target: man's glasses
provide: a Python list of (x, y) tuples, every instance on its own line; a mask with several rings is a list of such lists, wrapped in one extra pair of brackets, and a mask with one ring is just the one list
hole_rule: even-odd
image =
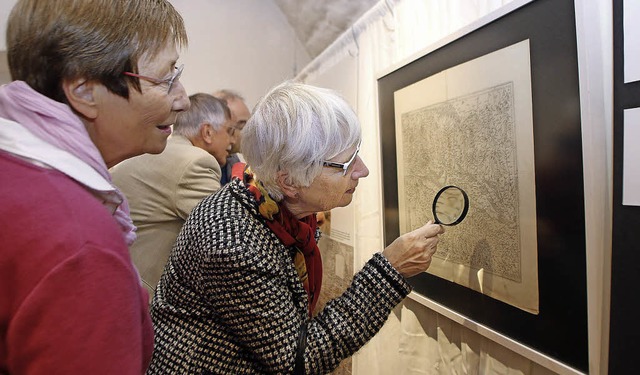
[(226, 131), (229, 136), (234, 137), (236, 133), (237, 132), (241, 130), (234, 125), (229, 125), (223, 124), (222, 126), (226, 128)]
[(166, 79), (159, 79), (145, 76), (129, 72), (123, 72), (123, 74), (129, 76), (134, 77), (145, 80), (151, 82), (155, 84), (165, 84), (168, 86), (167, 93), (170, 93), (173, 85), (180, 77), (182, 73), (184, 68), (184, 63), (178, 67), (175, 68), (174, 74), (170, 77)]
[(360, 149), (361, 144), (361, 140), (358, 144), (356, 149), (354, 153), (349, 160), (345, 163), (340, 163), (328, 161), (322, 161), (322, 165), (328, 167), (342, 169), (343, 171), (343, 176), (345, 176), (349, 168), (356, 158)]

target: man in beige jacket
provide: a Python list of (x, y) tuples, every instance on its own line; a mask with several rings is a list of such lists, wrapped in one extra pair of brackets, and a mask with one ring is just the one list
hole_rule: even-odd
[(130, 249), (131, 255), (151, 298), (180, 230), (191, 210), (204, 198), (220, 189), (221, 166), (225, 164), (230, 150), (235, 141), (236, 121), (225, 103), (209, 94), (200, 93), (190, 96), (191, 108), (179, 116), (174, 125), (174, 134), (168, 139), (167, 146), (161, 154), (155, 155), (147, 154), (129, 159), (113, 167), (111, 171), (115, 185), (119, 187), (128, 199), (132, 218), (137, 228), (137, 238)]

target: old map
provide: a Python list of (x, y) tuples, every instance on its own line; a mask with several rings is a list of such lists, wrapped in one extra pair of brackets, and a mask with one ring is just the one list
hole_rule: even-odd
[(446, 228), (428, 272), (488, 295), (533, 313), (538, 313), (536, 223), (532, 117), (528, 42), (524, 41), (439, 73), (396, 92), (395, 97), (399, 219), (401, 233), (405, 233), (422, 225), (432, 218), (432, 202), (437, 192), (444, 186), (455, 185), (466, 191), (470, 204), (467, 216), (459, 225)]
[(444, 237), (436, 256), (517, 281), (521, 280), (517, 177), (515, 147), (513, 99), (513, 83), (507, 83), (487, 90), (403, 114), (402, 119), (402, 138), (413, 141), (405, 143), (404, 151), (405, 168), (404, 187), (407, 201), (418, 203), (408, 206), (405, 215), (411, 229), (415, 229), (432, 217), (431, 203), (437, 191), (448, 183), (459, 184), (471, 198), (470, 212), (463, 225), (456, 228), (456, 241), (447, 241)]

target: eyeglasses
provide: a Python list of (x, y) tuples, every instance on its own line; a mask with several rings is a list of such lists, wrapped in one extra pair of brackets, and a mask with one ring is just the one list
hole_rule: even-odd
[(343, 171), (343, 176), (345, 176), (347, 172), (347, 171), (356, 158), (360, 149), (361, 144), (361, 140), (358, 144), (354, 153), (349, 160), (345, 163), (340, 163), (328, 161), (322, 161), (322, 165), (328, 167), (336, 168), (344, 170)]
[(145, 76), (129, 72), (123, 72), (123, 74), (128, 76), (135, 77), (141, 79), (146, 80), (155, 84), (165, 84), (168, 86), (167, 93), (169, 93), (175, 81), (178, 81), (182, 73), (184, 68), (184, 63), (178, 67), (175, 68), (174, 74), (170, 77), (166, 79), (159, 79)]
[(241, 130), (239, 129), (233, 125), (229, 125), (223, 124), (222, 126), (226, 128), (227, 129), (226, 131), (229, 136), (234, 137), (237, 131)]

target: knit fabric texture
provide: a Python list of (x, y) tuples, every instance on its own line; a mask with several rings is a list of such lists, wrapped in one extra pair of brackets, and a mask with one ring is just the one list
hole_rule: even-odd
[(375, 254), (354, 277), (350, 287), (309, 320), (307, 295), (292, 262), (293, 248), (285, 247), (266, 225), (258, 210), (257, 203), (240, 180), (235, 179), (217, 193), (204, 199), (192, 212), (182, 229), (157, 288), (151, 310), (156, 335), (153, 360), (146, 374), (238, 374), (289, 373), (293, 371), (300, 327), (306, 321), (308, 331), (304, 356), (306, 374), (322, 374), (330, 372), (344, 359), (352, 355), (378, 332), (387, 319), (392, 309), (410, 293), (410, 285), (381, 254)]

